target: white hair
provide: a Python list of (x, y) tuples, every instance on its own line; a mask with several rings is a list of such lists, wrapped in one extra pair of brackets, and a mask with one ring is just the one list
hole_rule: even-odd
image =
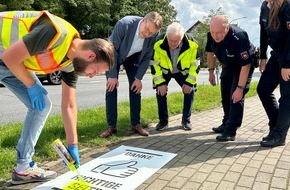
[(184, 29), (183, 27), (180, 23), (176, 22), (174, 22), (167, 27), (166, 35), (170, 34), (168, 33), (173, 34), (180, 34), (178, 35), (183, 36), (185, 32), (184, 33)]

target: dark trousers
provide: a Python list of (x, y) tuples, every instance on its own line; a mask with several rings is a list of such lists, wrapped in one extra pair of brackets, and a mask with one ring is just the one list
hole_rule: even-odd
[(280, 76), (279, 64), (278, 59), (274, 52), (271, 52), (271, 56), (267, 63), (266, 67), (260, 78), (257, 88), (257, 92), (264, 108), (269, 120), (269, 124), (268, 122), (270, 133), (276, 124), (278, 119), (278, 112), (279, 108), (278, 103), (273, 92), (275, 90), (279, 83), (279, 74)]
[(277, 123), (272, 132), (271, 135), (276, 137), (276, 138), (285, 140), (290, 124), (290, 81), (284, 81), (280, 76), (280, 90), (281, 96), (279, 100), (279, 106), (278, 119)]
[[(140, 122), (141, 101), (141, 94), (137, 94), (135, 93), (130, 89), (132, 84), (135, 80), (135, 76), (137, 72), (138, 68), (135, 64), (138, 56), (133, 55), (125, 60), (123, 64), (123, 65), (125, 69), (129, 84), (129, 91), (130, 111), (130, 115), (131, 125), (134, 126), (141, 123)], [(109, 127), (116, 127), (117, 121), (117, 113), (118, 115), (117, 106), (117, 88), (115, 88), (112, 92), (106, 91), (106, 107), (107, 123)]]
[[(243, 92), (243, 97), (239, 102), (233, 103), (232, 99), (232, 95), (233, 93), (236, 89), (238, 84), (239, 78), (239, 72), (234, 73), (230, 75), (227, 75), (221, 74), (221, 89), (222, 105), (224, 113), (223, 122), (226, 125), (224, 133), (232, 136), (236, 135), (236, 130), (241, 126), (243, 117), (244, 110), (244, 106), (245, 94), (249, 91), (250, 83), (251, 81), (254, 68), (252, 67), (249, 73), (245, 88)], [(224, 68), (222, 72), (224, 72), (228, 73), (233, 72), (230, 70), (224, 70)]]
[[(182, 121), (183, 123), (187, 122), (190, 122), (191, 113), (192, 109), (192, 105), (194, 100), (194, 95), (195, 89), (194, 89), (188, 94), (184, 94), (183, 108), (183, 112)], [(165, 96), (158, 95), (158, 93), (156, 93), (156, 95), (158, 107), (159, 121), (162, 123), (167, 123), (168, 121), (168, 115), (167, 98), (167, 94), (163, 95)], [(166, 85), (168, 85), (172, 77), (173, 78), (174, 78), (178, 84), (182, 87), (187, 77), (187, 75), (182, 75), (181, 73), (177, 73), (175, 74), (171, 74), (165, 75), (163, 76), (166, 81)]]

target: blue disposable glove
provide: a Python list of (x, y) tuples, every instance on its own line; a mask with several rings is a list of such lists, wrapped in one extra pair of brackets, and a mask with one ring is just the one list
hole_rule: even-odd
[(80, 164), (80, 159), (79, 155), (78, 146), (76, 145), (68, 145), (68, 150), (71, 155), (75, 161), (75, 164), (74, 164), (76, 168), (78, 168)]
[(43, 89), (43, 86), (36, 82), (35, 82), (33, 86), (27, 88), (29, 97), (31, 102), (32, 108), (34, 108), (40, 111), (41, 111), (45, 108), (45, 104), (44, 95), (47, 95), (48, 93), (44, 87)]

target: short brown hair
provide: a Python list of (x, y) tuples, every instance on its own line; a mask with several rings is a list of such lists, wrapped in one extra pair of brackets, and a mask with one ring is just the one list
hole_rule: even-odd
[(96, 55), (97, 62), (98, 61), (104, 62), (108, 63), (110, 69), (111, 67), (112, 69), (114, 62), (114, 47), (112, 43), (106, 39), (97, 38), (93, 38), (95, 39), (88, 40), (86, 44), (85, 42), (83, 48), (92, 50)]
[(162, 16), (158, 13), (154, 11), (152, 11), (145, 15), (145, 17), (144, 17), (146, 21), (149, 21), (155, 24), (155, 27), (159, 30), (161, 29), (163, 24), (163, 20)]

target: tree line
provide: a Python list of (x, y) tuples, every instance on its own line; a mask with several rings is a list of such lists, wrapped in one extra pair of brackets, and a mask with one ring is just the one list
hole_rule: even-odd
[[(159, 12), (162, 15), (164, 22), (161, 32), (162, 33), (166, 32), (166, 27), (171, 23), (178, 20), (176, 19), (177, 11), (174, 6), (171, 5), (171, 0), (116, 0), (21, 0), (23, 1), (15, 0), (0, 0), (0, 11), (25, 10), (47, 10), (53, 14), (63, 18), (72, 24), (80, 33), (84, 39), (99, 38), (107, 38), (111, 33), (116, 22), (123, 17), (127, 15), (134, 15), (145, 16), (148, 12), (153, 11)], [(199, 52), (201, 59), (201, 67), (207, 67), (205, 51), (206, 35), (209, 30), (209, 21), (214, 15), (223, 13), (222, 9), (218, 8), (216, 11), (210, 10), (209, 15), (205, 17), (200, 21), (198, 26), (189, 31), (197, 42), (199, 46)]]
[(160, 13), (164, 20), (164, 27), (176, 20), (177, 10), (170, 4), (171, 0), (145, 0), (147, 1), (139, 0), (21, 0), (23, 1), (15, 0), (0, 0), (0, 11), (23, 10), (47, 10), (52, 13), (63, 18), (72, 24), (81, 34), (85, 38), (93, 38), (97, 37), (104, 38), (108, 37), (111, 33), (115, 24), (118, 20), (127, 15), (135, 15), (144, 16), (151, 11), (156, 11)]

